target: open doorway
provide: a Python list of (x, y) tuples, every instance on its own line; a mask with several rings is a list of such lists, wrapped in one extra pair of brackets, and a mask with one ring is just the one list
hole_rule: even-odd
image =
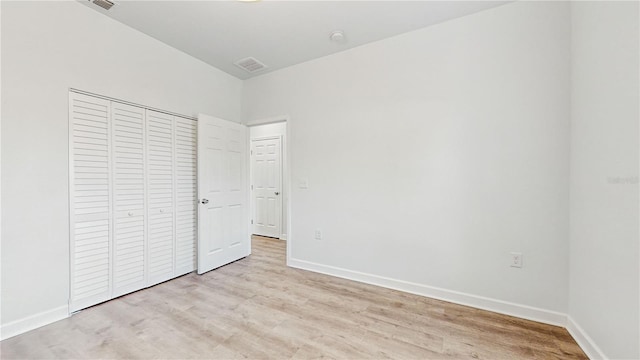
[(288, 204), (287, 139), (287, 120), (283, 118), (249, 125), (250, 161), (250, 183), (251, 223), (250, 227), (252, 235), (268, 237), (282, 240), (286, 240), (288, 235)]

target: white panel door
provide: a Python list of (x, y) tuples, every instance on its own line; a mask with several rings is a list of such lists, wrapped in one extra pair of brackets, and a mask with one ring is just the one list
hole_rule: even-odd
[(176, 236), (175, 277), (194, 271), (196, 267), (197, 231), (197, 192), (196, 143), (196, 120), (184, 118), (175, 116), (175, 125), (176, 192), (175, 203), (176, 201), (175, 218)]
[(198, 274), (203, 273), (239, 259), (250, 254), (250, 243), (248, 217), (247, 162), (246, 146), (247, 128), (243, 125), (205, 115), (199, 115), (198, 120), (197, 140), (198, 152), (198, 195), (200, 202), (198, 214)]
[(251, 160), (252, 162), (252, 194), (254, 207), (253, 222), (253, 233), (258, 235), (279, 238), (281, 233), (282, 194), (281, 145), (281, 140), (278, 136), (274, 138), (256, 139), (252, 140)]
[(148, 280), (147, 285), (153, 285), (171, 279), (174, 274), (174, 255), (175, 251), (174, 230), (174, 187), (175, 159), (173, 154), (174, 148), (174, 116), (151, 110), (146, 110), (146, 127), (147, 199), (147, 260)]
[(110, 154), (109, 133), (110, 101), (78, 94), (70, 93), (70, 116), (69, 120), (70, 158), (70, 246), (70, 308), (71, 312), (108, 300), (111, 296), (110, 279), (110, 238), (111, 206), (109, 181), (110, 177)]
[(142, 288), (146, 286), (145, 268), (146, 241), (145, 236), (145, 142), (145, 128), (144, 123), (145, 109), (115, 102), (112, 102), (113, 191), (114, 211), (113, 268), (112, 280), (113, 284), (113, 298)]

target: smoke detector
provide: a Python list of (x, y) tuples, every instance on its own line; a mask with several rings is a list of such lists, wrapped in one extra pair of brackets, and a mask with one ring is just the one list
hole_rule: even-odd
[(335, 31), (334, 31), (329, 35), (329, 39), (333, 42), (340, 43), (344, 43), (346, 40), (346, 38), (343, 31), (337, 30)]
[[(109, 10), (115, 3), (111, 1), (107, 0), (93, 0), (92, 3), (106, 10)], [(92, 0), (88, 0), (90, 1)]]
[(235, 65), (244, 70), (250, 73), (253, 73), (258, 72), (267, 68), (267, 66), (263, 63), (252, 57), (248, 57), (243, 59), (242, 59), (235, 62), (234, 65)]

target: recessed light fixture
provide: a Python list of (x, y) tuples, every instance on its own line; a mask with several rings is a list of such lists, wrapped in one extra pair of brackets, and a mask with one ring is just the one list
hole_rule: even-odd
[(338, 30), (331, 32), (330, 36), (329, 34), (329, 39), (333, 42), (340, 43), (344, 43), (346, 40), (346, 38), (343, 32), (344, 31)]

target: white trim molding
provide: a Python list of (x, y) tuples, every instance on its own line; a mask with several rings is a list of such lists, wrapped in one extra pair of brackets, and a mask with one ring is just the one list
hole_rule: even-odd
[(4, 324), (0, 328), (0, 340), (4, 340), (12, 337), (38, 328), (69, 317), (69, 308), (67, 304), (50, 310), (45, 311), (20, 319)]
[(601, 350), (582, 327), (580, 327), (576, 321), (570, 316), (567, 316), (566, 329), (585, 353), (591, 360), (606, 360), (608, 359)]
[(509, 302), (451, 290), (415, 283), (334, 267), (297, 259), (290, 258), (286, 265), (296, 268), (320, 273), (346, 279), (383, 287), (454, 303), (494, 312), (561, 327), (565, 327), (567, 318), (566, 314)]
[(249, 120), (244, 124), (249, 127), (254, 126), (269, 124), (281, 122), (287, 122), (291, 121), (289, 115), (278, 115), (280, 116), (276, 116), (265, 118)]

